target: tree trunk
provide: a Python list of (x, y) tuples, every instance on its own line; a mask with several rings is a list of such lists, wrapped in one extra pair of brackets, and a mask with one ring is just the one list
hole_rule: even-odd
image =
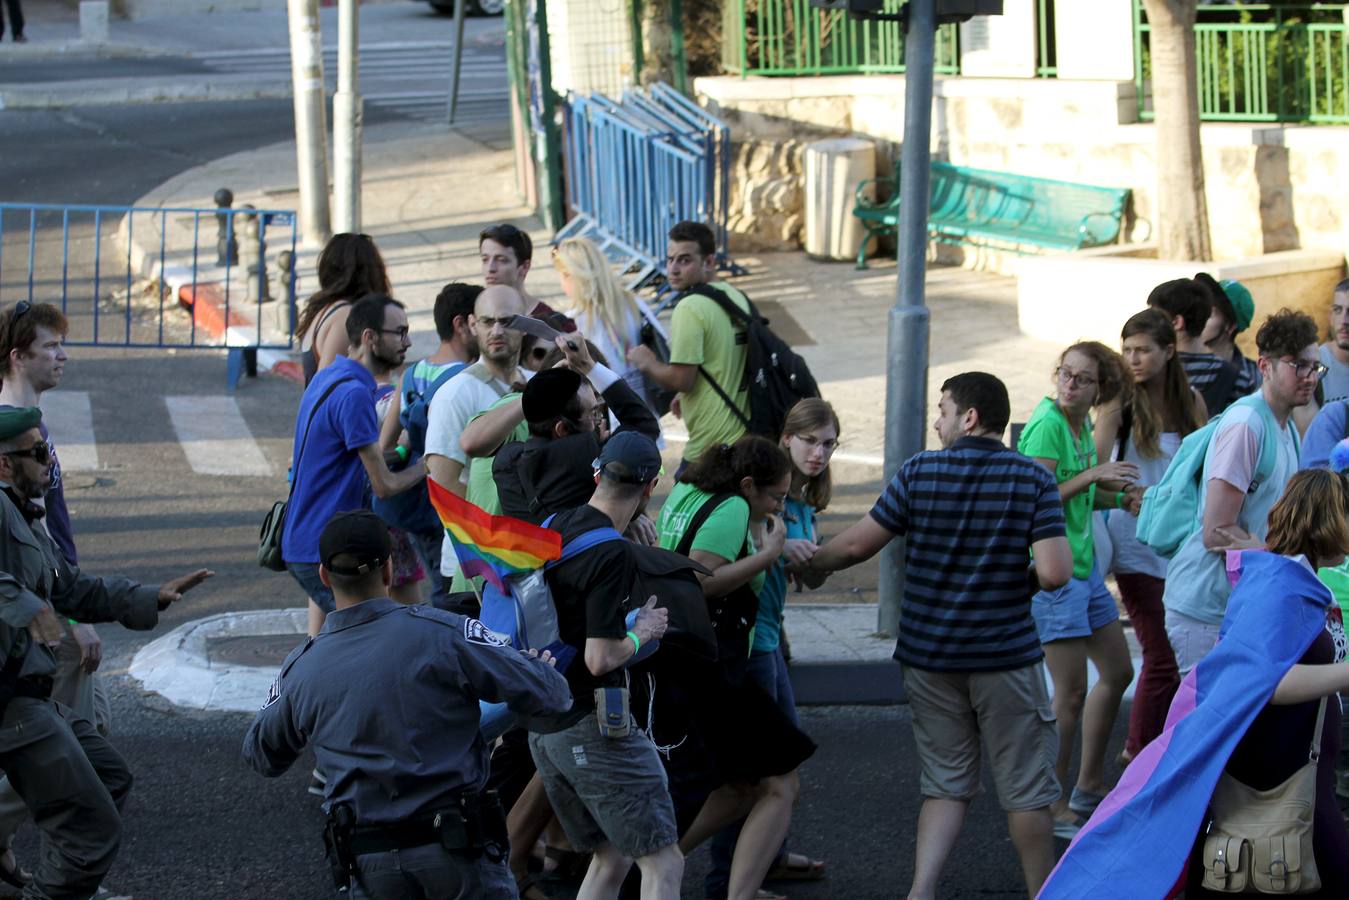
[(1162, 260), (1208, 260), (1212, 258), (1201, 145), (1195, 36), (1196, 0), (1144, 0), (1149, 26), (1152, 89), (1157, 146), (1158, 185), (1155, 230)]
[(643, 52), (642, 85), (647, 86), (656, 82), (674, 83), (674, 60), (672, 50), (672, 35), (669, 0), (642, 0), (641, 15)]

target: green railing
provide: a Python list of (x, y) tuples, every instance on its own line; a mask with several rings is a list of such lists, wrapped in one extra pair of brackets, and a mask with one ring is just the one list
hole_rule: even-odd
[[(812, 9), (808, 0), (725, 0), (723, 7), (722, 65), (725, 71), (736, 74), (789, 76), (888, 73), (905, 72), (903, 31), (901, 23), (854, 20), (845, 11)], [(940, 74), (959, 74), (958, 28), (954, 25), (943, 25), (938, 30), (935, 54), (935, 71)], [(897, 12), (905, 0), (886, 0), (886, 11)]]
[[(1220, 121), (1349, 123), (1349, 27), (1345, 19), (1349, 4), (1298, 4), (1200, 5), (1195, 32), (1201, 119)], [(1139, 90), (1141, 118), (1152, 119), (1149, 31), (1141, 0), (1135, 0), (1136, 78)]]

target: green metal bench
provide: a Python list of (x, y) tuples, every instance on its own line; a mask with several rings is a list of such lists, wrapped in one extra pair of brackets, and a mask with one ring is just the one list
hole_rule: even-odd
[[(1023, 253), (1045, 250), (1073, 250), (1113, 243), (1118, 237), (1130, 190), (1082, 184), (971, 168), (935, 161), (931, 163), (929, 230), (932, 240), (952, 244), (970, 244)], [(896, 230), (899, 219), (898, 165), (894, 177), (864, 180), (856, 187), (854, 214), (868, 231), (859, 248), (857, 268), (866, 269), (865, 252), (869, 239)], [(863, 196), (868, 184), (894, 183), (893, 197), (881, 205)]]

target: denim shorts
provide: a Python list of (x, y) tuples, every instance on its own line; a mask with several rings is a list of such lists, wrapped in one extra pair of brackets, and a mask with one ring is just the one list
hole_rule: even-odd
[(287, 562), (287, 569), (298, 584), (303, 588), (310, 599), (326, 614), (332, 613), (335, 609), (335, 599), (330, 588), (323, 584), (318, 574), (319, 564), (313, 563)]
[(628, 858), (639, 859), (678, 842), (678, 832), (666, 775), (654, 743), (634, 725), (626, 737), (609, 739), (600, 734), (596, 717), (591, 713), (570, 727), (552, 734), (530, 734), (529, 744), (550, 804), (575, 850), (588, 853), (607, 842)]
[(1118, 609), (1098, 570), (1094, 569), (1087, 579), (1073, 578), (1063, 587), (1053, 591), (1041, 591), (1035, 594), (1032, 601), (1032, 612), (1042, 644), (1065, 639), (1084, 638), (1119, 618)]

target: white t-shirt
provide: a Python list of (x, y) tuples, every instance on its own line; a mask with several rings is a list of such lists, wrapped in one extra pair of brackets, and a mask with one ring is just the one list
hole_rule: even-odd
[[(426, 453), (439, 455), (458, 462), (465, 467), (459, 480), (467, 485), (467, 468), (468, 458), (460, 446), (460, 437), (464, 428), (472, 418), (489, 407), (510, 390), (510, 384), (492, 377), (484, 365), (480, 362), (468, 367), (445, 383), (433, 396), (428, 409), (428, 425), (426, 439)], [(527, 381), (534, 373), (519, 367), (514, 378), (521, 382)]]
[(1319, 351), (1320, 361), (1327, 366), (1329, 370), (1322, 382), (1322, 388), (1327, 405), (1334, 401), (1349, 398), (1349, 366), (1342, 363), (1338, 360), (1329, 344), (1321, 344)]

